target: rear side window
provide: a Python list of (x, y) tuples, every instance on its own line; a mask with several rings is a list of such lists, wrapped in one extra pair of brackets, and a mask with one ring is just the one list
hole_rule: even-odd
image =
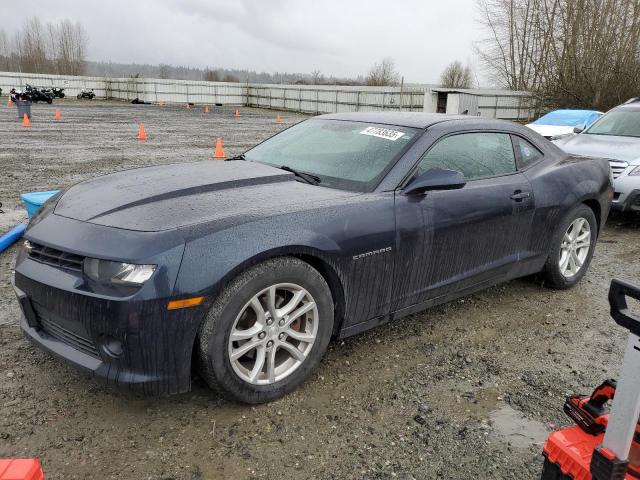
[(501, 133), (466, 133), (452, 135), (441, 140), (424, 154), (418, 165), (417, 175), (436, 168), (455, 170), (461, 172), (467, 180), (512, 174), (516, 172), (516, 161), (510, 135)]
[(520, 137), (515, 136), (513, 137), (516, 150), (519, 153), (518, 166), (521, 170), (543, 158), (544, 154), (529, 142)]

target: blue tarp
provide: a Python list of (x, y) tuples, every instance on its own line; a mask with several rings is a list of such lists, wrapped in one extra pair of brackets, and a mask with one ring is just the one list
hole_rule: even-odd
[(574, 110), (568, 109), (566, 110), (556, 110), (546, 114), (534, 122), (533, 124), (541, 125), (564, 126), (588, 126), (596, 120), (597, 120), (602, 113), (592, 110)]
[(58, 193), (57, 189), (56, 191), (48, 191), (34, 192), (22, 194), (20, 196), (23, 201), (29, 217), (30, 219), (41, 208), (46, 201), (54, 195)]

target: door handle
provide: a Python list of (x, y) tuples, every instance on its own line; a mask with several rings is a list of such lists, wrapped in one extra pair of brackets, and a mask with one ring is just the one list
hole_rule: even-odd
[(516, 190), (510, 197), (511, 199), (516, 201), (519, 202), (523, 201), (525, 199), (530, 197), (530, 193), (528, 192), (523, 192), (519, 190)]

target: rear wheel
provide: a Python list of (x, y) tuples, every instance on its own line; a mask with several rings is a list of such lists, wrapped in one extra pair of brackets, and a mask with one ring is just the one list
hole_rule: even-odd
[(282, 257), (264, 262), (238, 276), (217, 298), (200, 330), (198, 350), (201, 375), (212, 388), (237, 400), (248, 403), (263, 403), (279, 398), (304, 382), (317, 366), (327, 347), (333, 327), (333, 302), (329, 288), (324, 279), (313, 267), (296, 258)]
[(580, 205), (572, 210), (565, 218), (556, 232), (552, 241), (552, 248), (545, 266), (545, 275), (547, 283), (552, 287), (561, 289), (570, 288), (580, 281), (588, 269), (595, 249), (597, 234), (597, 222), (593, 211), (585, 205)]

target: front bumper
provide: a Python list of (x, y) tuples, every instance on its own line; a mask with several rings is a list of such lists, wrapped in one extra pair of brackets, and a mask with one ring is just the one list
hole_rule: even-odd
[(26, 337), (41, 348), (61, 359), (112, 384), (123, 385), (149, 395), (166, 395), (184, 392), (190, 390), (192, 349), (197, 330), (204, 313), (203, 306), (179, 310), (167, 311), (167, 299), (136, 302), (118, 302), (67, 292), (35, 281), (16, 273), (14, 288), (23, 313), (21, 327)]
[[(150, 395), (165, 395), (188, 391), (190, 387), (192, 350), (199, 325), (205, 313), (204, 306), (168, 311), (167, 302), (174, 296), (174, 287), (184, 250), (184, 240), (174, 232), (135, 232), (90, 224), (49, 213), (30, 225), (24, 237), (32, 243), (47, 247), (50, 257), (46, 261), (21, 249), (16, 260), (14, 286), (23, 314), (21, 325), (26, 337), (46, 351), (110, 383), (126, 386)], [(77, 263), (79, 258), (92, 257), (159, 266), (153, 276), (139, 290), (127, 291), (99, 288), (91, 283), (77, 267), (73, 268), (64, 259), (70, 253)]]
[(628, 193), (623, 193), (616, 191), (614, 197), (612, 204), (612, 209), (623, 212), (629, 211), (629, 212), (633, 211), (640, 212), (640, 189), (636, 189)]

